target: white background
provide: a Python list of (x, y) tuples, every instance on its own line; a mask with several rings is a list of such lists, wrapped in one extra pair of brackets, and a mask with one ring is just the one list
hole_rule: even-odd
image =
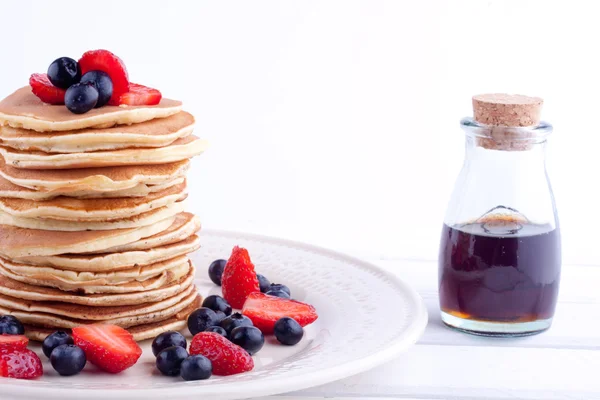
[(190, 176), (192, 210), (200, 214), (206, 227), (249, 231), (301, 240), (376, 259), (413, 258), (435, 259), (445, 207), (463, 158), (463, 135), (457, 125), (460, 118), (471, 114), (471, 95), (483, 92), (516, 92), (545, 98), (544, 119), (556, 125), (549, 154), (549, 167), (562, 225), (565, 264), (589, 264), (600, 261), (597, 234), (597, 183), (599, 135), (596, 125), (600, 72), (598, 10), (594, 1), (295, 1), (17, 1), (0, 1), (2, 52), (0, 94), (5, 95), (26, 84), (32, 72), (45, 72), (49, 63), (59, 56), (79, 57), (86, 49), (107, 48), (125, 60), (132, 81), (160, 88), (165, 96), (181, 99), (198, 120), (196, 134), (211, 140), (212, 148), (196, 160)]

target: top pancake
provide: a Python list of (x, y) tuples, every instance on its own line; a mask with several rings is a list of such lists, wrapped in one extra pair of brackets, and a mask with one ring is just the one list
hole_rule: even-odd
[(155, 106), (105, 106), (93, 109), (85, 114), (73, 114), (63, 105), (51, 105), (44, 103), (32, 93), (30, 86), (25, 86), (7, 97), (0, 102), (0, 125), (8, 125), (13, 127), (33, 130), (41, 132), (65, 131), (89, 128), (93, 127), (100, 128), (106, 128), (118, 125), (139, 123), (157, 118), (163, 118), (180, 112), (183, 104), (179, 101), (163, 98), (159, 104)]

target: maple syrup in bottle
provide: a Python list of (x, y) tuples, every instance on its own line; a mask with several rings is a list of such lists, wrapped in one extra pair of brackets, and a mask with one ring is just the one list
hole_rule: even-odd
[(493, 94), (476, 96), (472, 99), (476, 118), (464, 118), (461, 124), (466, 133), (466, 147), (465, 162), (454, 189), (442, 230), (439, 257), (439, 292), (442, 320), (446, 325), (469, 333), (492, 336), (518, 336), (539, 333), (551, 327), (558, 295), (561, 265), (561, 239), (554, 199), (545, 166), (545, 152), (546, 140), (552, 129), (551, 125), (539, 121), (542, 99), (523, 96)]

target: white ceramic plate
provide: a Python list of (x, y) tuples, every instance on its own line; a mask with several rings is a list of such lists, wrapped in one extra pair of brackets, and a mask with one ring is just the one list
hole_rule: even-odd
[(274, 282), (289, 285), (293, 298), (315, 305), (320, 318), (305, 330), (305, 336), (298, 345), (291, 347), (279, 345), (271, 337), (255, 358), (255, 369), (248, 373), (227, 377), (214, 377), (205, 381), (185, 382), (180, 379), (161, 376), (155, 368), (149, 341), (142, 344), (144, 353), (136, 365), (123, 373), (116, 375), (102, 373), (89, 364), (81, 374), (73, 377), (59, 377), (38, 348), (33, 347), (44, 360), (44, 375), (40, 380), (28, 381), (0, 378), (0, 398), (5, 399), (126, 399), (204, 399), (237, 399), (276, 394), (308, 388), (340, 379), (368, 370), (393, 358), (416, 342), (427, 324), (427, 312), (419, 295), (399, 279), (375, 266), (342, 254), (299, 243), (253, 235), (215, 231), (202, 231), (202, 247), (192, 258), (198, 270), (197, 283), (202, 295), (220, 294), (220, 288), (212, 284), (207, 275), (207, 267), (213, 259), (228, 257), (233, 246), (239, 245), (247, 248), (258, 271)]

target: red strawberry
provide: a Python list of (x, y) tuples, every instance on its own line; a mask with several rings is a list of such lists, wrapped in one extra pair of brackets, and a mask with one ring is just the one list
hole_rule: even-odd
[(118, 105), (120, 96), (124, 93), (128, 92), (129, 88), (129, 80), (127, 70), (122, 60), (111, 52), (107, 50), (94, 50), (84, 53), (78, 62), (83, 76), (87, 72), (94, 70), (99, 70), (108, 74), (112, 80), (113, 86), (113, 92), (109, 104), (114, 105)]
[(159, 104), (162, 98), (162, 94), (159, 90), (134, 83), (130, 83), (130, 87), (128, 92), (122, 94), (119, 100), (119, 104), (123, 104), (135, 106), (144, 105), (155, 105)]
[(260, 292), (260, 289), (254, 266), (251, 261), (247, 250), (236, 246), (233, 250), (231, 255), (225, 266), (222, 276), (222, 288), (223, 296), (233, 308), (242, 308), (246, 299), (250, 293), (256, 292)]
[(252, 358), (247, 351), (239, 346), (234, 344), (224, 337), (217, 333), (213, 332), (200, 332), (193, 337), (190, 347), (190, 355), (203, 355), (211, 361), (213, 368), (213, 374), (223, 376), (232, 375), (250, 371), (254, 368), (254, 363)]
[(21, 379), (35, 379), (43, 375), (43, 369), (41, 361), (35, 352), (28, 349), (15, 349), (0, 353), (0, 376)]
[(0, 337), (0, 353), (9, 351), (14, 350), (19, 350), (26, 349), (29, 341), (28, 338), (23, 335), (12, 335), (2, 334)]
[(272, 334), (275, 322), (284, 317), (289, 317), (294, 319), (303, 327), (314, 322), (318, 317), (315, 308), (311, 305), (293, 300), (281, 298), (264, 294), (259, 292), (250, 294), (243, 307), (242, 313), (251, 319), (254, 325), (265, 334)]
[(72, 329), (73, 337), (76, 345), (80, 347), (84, 350), (87, 360), (103, 370), (112, 373), (118, 373), (134, 365), (142, 354), (142, 350), (129, 332), (122, 328), (114, 325), (98, 324), (84, 325)]
[(56, 105), (60, 105), (64, 103), (65, 90), (57, 87), (52, 84), (48, 78), (47, 74), (39, 73), (35, 73), (30, 76), (29, 83), (32, 89), (33, 94), (37, 96), (41, 100), (46, 103)]

